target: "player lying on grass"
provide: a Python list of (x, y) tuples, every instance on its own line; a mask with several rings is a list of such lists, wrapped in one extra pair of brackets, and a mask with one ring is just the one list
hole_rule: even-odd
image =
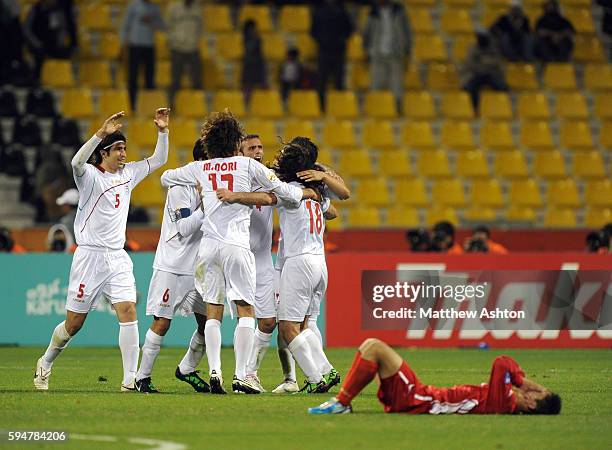
[(380, 379), (378, 398), (383, 403), (385, 412), (393, 413), (430, 414), (470, 413), (475, 414), (559, 414), (561, 407), (561, 398), (542, 386), (526, 378), (523, 371), (516, 361), (507, 356), (500, 356), (495, 359), (491, 371), (489, 382), (478, 385), (459, 385), (448, 388), (443, 388), (422, 384), (406, 362), (387, 344), (377, 339), (369, 338), (362, 343), (355, 357), (351, 368), (337, 396), (318, 406), (309, 409), (310, 414), (340, 414), (352, 412), (351, 401), (378, 375)]

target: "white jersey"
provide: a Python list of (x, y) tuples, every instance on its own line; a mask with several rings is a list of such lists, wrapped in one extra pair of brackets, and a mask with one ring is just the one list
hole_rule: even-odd
[(107, 172), (100, 167), (87, 164), (83, 165), (83, 172), (80, 176), (74, 173), (74, 177), (79, 193), (79, 201), (74, 225), (76, 242), (80, 246), (85, 246), (117, 250), (124, 249), (126, 227), (130, 201), (131, 193), (138, 183), (144, 179), (150, 172), (150, 163), (146, 160), (128, 163), (114, 174)]
[(263, 252), (271, 253), (273, 226), (273, 207), (269, 206), (256, 206), (252, 209), (250, 228), (250, 246), (252, 253), (257, 254)]
[(154, 269), (181, 275), (193, 275), (199, 245), (202, 235), (201, 231), (197, 231), (185, 237), (179, 233), (177, 222), (181, 217), (186, 217), (180, 210), (188, 209), (190, 215), (199, 207), (200, 198), (194, 186), (175, 186), (168, 189), (163, 215), (161, 231), (153, 265)]
[[(322, 204), (314, 200), (302, 200), (297, 207), (291, 204), (279, 200), (278, 206), (280, 225), (282, 236), (282, 253), (281, 258), (288, 258), (299, 255), (308, 254), (324, 255), (324, 247), (323, 236), (325, 229), (325, 221), (324, 214), (329, 207), (330, 203), (329, 199), (325, 197)], [(289, 183), (297, 187), (303, 186), (297, 182)]]
[(297, 205), (302, 197), (302, 189), (281, 182), (273, 172), (260, 163), (251, 158), (239, 156), (225, 158), (219, 158), (206, 161), (196, 161), (179, 168), (165, 171), (162, 177), (162, 183), (166, 186), (178, 184), (189, 185), (195, 185), (198, 181), (202, 187), (204, 195), (204, 209), (205, 217), (202, 225), (203, 237), (217, 240), (224, 243), (250, 249), (250, 225), (251, 207), (239, 204), (229, 204), (218, 200), (214, 192), (219, 186), (237, 192), (250, 192), (258, 190), (272, 191), (281, 199), (290, 204)]

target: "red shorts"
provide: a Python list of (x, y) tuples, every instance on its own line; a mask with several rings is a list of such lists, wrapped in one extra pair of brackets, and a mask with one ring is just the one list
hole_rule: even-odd
[(421, 385), (420, 380), (404, 360), (397, 373), (387, 378), (381, 380), (378, 392), (378, 399), (383, 403), (385, 412), (402, 412), (419, 414), (429, 411), (431, 402), (415, 399), (415, 391), (417, 387)]

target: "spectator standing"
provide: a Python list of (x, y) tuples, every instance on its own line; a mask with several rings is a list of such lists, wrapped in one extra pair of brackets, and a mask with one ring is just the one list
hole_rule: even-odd
[(23, 63), (23, 34), (19, 18), (20, 7), (17, 0), (0, 0), (0, 34), (3, 44), (0, 48), (0, 84), (4, 84), (11, 81), (11, 64), (15, 61)]
[(410, 57), (412, 42), (412, 35), (409, 21), (403, 5), (389, 0), (378, 0), (377, 4), (373, 6), (367, 19), (363, 34), (363, 46), (369, 60), (370, 67), (371, 89), (378, 90), (390, 89), (392, 91), (399, 109), (403, 91), (403, 78), (406, 60)]
[(254, 20), (250, 19), (245, 21), (243, 28), (243, 46), (244, 50), (241, 80), (246, 103), (249, 103), (251, 91), (256, 88), (267, 89), (266, 65), (263, 56), (261, 38)]
[(136, 110), (138, 83), (138, 78), (140, 67), (144, 67), (145, 77), (145, 87), (150, 90), (155, 88), (154, 78), (155, 60), (154, 36), (156, 31), (164, 29), (165, 25), (161, 16), (159, 6), (148, 0), (134, 0), (128, 5), (120, 31), (120, 39), (122, 46), (122, 51), (128, 55), (128, 87), (131, 109)]
[(512, 0), (510, 4), (510, 8), (508, 12), (500, 16), (491, 27), (491, 33), (495, 38), (503, 56), (510, 61), (531, 61), (533, 58), (533, 44), (528, 17), (523, 12), (521, 0)]
[[(612, 0), (597, 0), (597, 4), (602, 7), (601, 28), (602, 33), (606, 34), (608, 39), (608, 43), (612, 43)], [(609, 57), (612, 61), (612, 46), (609, 46), (611, 52)]]
[(503, 68), (501, 55), (490, 34), (487, 30), (481, 29), (476, 32), (477, 43), (469, 50), (461, 72), (463, 88), (470, 94), (474, 113), (478, 116), (479, 106), (480, 90), (486, 86), (498, 91), (506, 91), (508, 88), (505, 79)]
[(193, 89), (202, 89), (202, 70), (199, 49), (199, 42), (202, 32), (201, 6), (193, 0), (179, 0), (170, 5), (168, 13), (168, 44), (170, 49), (172, 73), (172, 78), (170, 92), (170, 104), (174, 106), (174, 97), (180, 86), (181, 79), (184, 72), (188, 74)]
[(544, 13), (538, 20), (535, 27), (537, 38), (537, 52), (540, 59), (544, 62), (566, 62), (570, 60), (574, 45), (573, 35), (575, 34), (575, 30), (572, 24), (561, 14), (560, 7), (557, 0), (550, 0), (543, 4)]
[[(38, 0), (30, 9), (25, 21), (24, 29), (27, 45), (34, 57), (34, 80), (39, 82), (43, 64), (46, 58), (63, 59), (69, 59), (73, 51), (78, 46), (72, 0)], [(4, 41), (3, 45), (8, 44)]]
[(78, 189), (72, 188), (63, 192), (61, 196), (57, 198), (56, 203), (61, 209), (62, 215), (59, 220), (59, 224), (65, 226), (73, 242), (75, 242), (74, 223), (76, 216), (79, 198)]
[(325, 0), (314, 12), (310, 32), (318, 46), (318, 91), (322, 110), (325, 108), (325, 93), (329, 78), (333, 78), (335, 90), (343, 90), (345, 86), (345, 74), (347, 41), (354, 30), (351, 18), (342, 0)]
[(304, 69), (299, 59), (299, 50), (296, 48), (290, 48), (287, 52), (286, 58), (281, 65), (279, 70), (280, 74), (281, 93), (282, 99), (286, 102), (290, 91), (301, 87), (301, 82)]

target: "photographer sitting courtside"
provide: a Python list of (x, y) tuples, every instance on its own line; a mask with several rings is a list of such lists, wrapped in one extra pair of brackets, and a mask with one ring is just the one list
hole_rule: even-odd
[(488, 227), (480, 225), (474, 228), (472, 235), (464, 240), (464, 249), (466, 253), (478, 253), (478, 252), (494, 254), (507, 254), (508, 250), (502, 245), (490, 239), (490, 231)]

